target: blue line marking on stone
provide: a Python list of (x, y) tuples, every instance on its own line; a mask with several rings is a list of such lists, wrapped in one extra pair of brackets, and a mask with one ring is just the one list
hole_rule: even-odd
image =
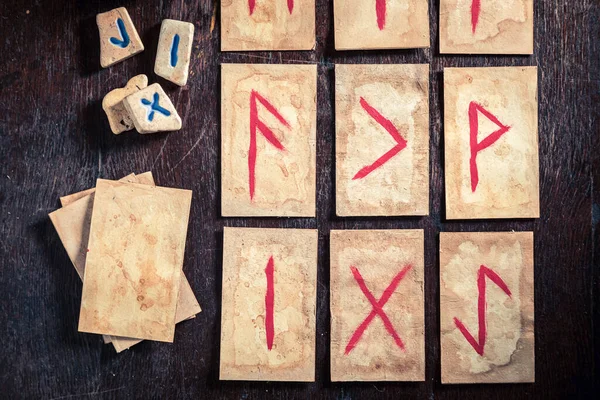
[(120, 18), (118, 18), (116, 22), (120, 33), (121, 39), (118, 39), (114, 37), (110, 37), (110, 42), (116, 46), (122, 48), (124, 48), (128, 46), (130, 42), (130, 38), (125, 27), (124, 21)]
[(180, 39), (179, 35), (175, 34), (173, 38), (171, 49), (170, 59), (170, 63), (171, 67), (175, 67), (177, 65), (178, 59), (178, 50)]
[(156, 92), (153, 96), (153, 101), (148, 100), (144, 98), (141, 99), (141, 103), (146, 106), (150, 106), (148, 108), (149, 113), (148, 114), (148, 121), (152, 122), (154, 118), (155, 112), (156, 111), (166, 116), (170, 116), (171, 112), (164, 108), (159, 105), (159, 94)]

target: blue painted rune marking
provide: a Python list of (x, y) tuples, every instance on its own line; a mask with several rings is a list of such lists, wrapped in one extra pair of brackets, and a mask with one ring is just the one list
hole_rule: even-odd
[(180, 38), (178, 34), (175, 34), (172, 41), (170, 63), (171, 67), (175, 67), (177, 65), (178, 59), (178, 49)]
[(166, 116), (170, 116), (171, 112), (164, 108), (159, 105), (159, 94), (155, 93), (153, 97), (153, 101), (152, 102), (144, 98), (141, 99), (142, 104), (146, 106), (150, 106), (148, 108), (149, 111), (148, 118), (149, 121), (153, 121), (154, 117), (155, 111), (157, 111)]
[(121, 38), (122, 39), (118, 39), (114, 37), (110, 37), (110, 42), (116, 46), (122, 48), (124, 48), (128, 46), (130, 42), (130, 40), (129, 36), (125, 27), (124, 21), (120, 18), (118, 18), (117, 21), (117, 26), (119, 30)]

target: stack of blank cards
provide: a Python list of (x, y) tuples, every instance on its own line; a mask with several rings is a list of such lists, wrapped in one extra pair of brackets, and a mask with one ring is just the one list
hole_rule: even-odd
[(173, 342), (175, 324), (194, 317), (201, 309), (182, 270), (192, 191), (155, 186), (152, 174), (148, 172), (139, 175), (131, 174), (118, 181), (98, 179), (95, 188), (61, 197), (62, 208), (48, 214), (72, 262), (83, 283), (79, 321), (79, 332), (103, 334), (105, 343), (112, 343), (118, 353), (143, 340)]

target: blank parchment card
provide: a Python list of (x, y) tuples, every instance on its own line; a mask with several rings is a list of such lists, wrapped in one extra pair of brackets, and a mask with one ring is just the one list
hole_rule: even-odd
[(86, 263), (79, 326), (79, 331), (169, 342), (173, 341), (176, 307), (179, 291), (192, 191), (110, 181), (99, 179), (96, 188)]

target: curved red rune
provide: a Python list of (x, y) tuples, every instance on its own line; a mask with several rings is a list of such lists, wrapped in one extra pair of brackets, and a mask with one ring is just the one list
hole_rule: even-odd
[(267, 286), (265, 298), (265, 308), (266, 312), (265, 319), (265, 323), (266, 337), (268, 350), (272, 350), (274, 335), (274, 261), (272, 255), (268, 261), (265, 271), (267, 283)]
[(475, 33), (479, 18), (481, 6), (481, 0), (472, 0), (471, 9), (471, 17), (472, 33)]
[[(250, 15), (252, 15), (254, 11), (256, 3), (256, 0), (248, 0), (249, 14)], [(294, 0), (287, 0), (287, 4), (288, 8), (290, 14), (292, 14), (294, 6)]]
[(380, 167), (405, 148), (407, 144), (391, 121), (387, 119), (361, 97), (360, 100), (360, 104), (364, 110), (388, 132), (394, 139), (398, 143), (394, 147), (384, 154), (372, 164), (364, 167), (356, 173), (352, 180), (360, 179), (365, 177), (375, 170)]
[[(479, 180), (477, 163), (476, 161), (477, 153), (485, 149), (493, 144), (505, 133), (511, 128), (502, 124), (497, 117), (492, 114), (476, 102), (472, 101), (469, 106), (468, 117), (469, 115), (470, 135), (470, 164), (471, 186), (472, 192), (475, 192)], [(482, 113), (486, 117), (500, 128), (486, 137), (480, 142), (477, 141), (479, 127), (478, 126), (478, 112)]]
[(284, 147), (276, 137), (271, 129), (263, 122), (258, 118), (257, 101), (259, 102), (286, 127), (290, 129), (290, 125), (271, 103), (252, 89), (250, 97), (250, 140), (248, 157), (249, 177), (249, 187), (250, 199), (253, 200), (255, 189), (255, 172), (257, 149), (256, 145), (257, 135), (257, 128), (268, 142), (278, 149), (284, 151)]
[(511, 295), (511, 292), (505, 282), (492, 270), (481, 264), (478, 274), (477, 282), (478, 290), (478, 339), (476, 340), (467, 329), (463, 323), (459, 319), (455, 317), (454, 322), (457, 327), (469, 343), (479, 355), (483, 355), (486, 339), (486, 276), (506, 293), (510, 299)]
[(366, 329), (377, 315), (380, 317), (386, 329), (394, 340), (397, 346), (403, 350), (405, 349), (403, 343), (383, 309), (384, 306), (395, 291), (400, 282), (412, 267), (411, 265), (407, 265), (394, 277), (392, 281), (386, 289), (379, 300), (376, 299), (366, 286), (365, 282), (357, 268), (353, 266), (350, 267), (354, 278), (362, 291), (372, 305), (372, 310), (370, 313), (356, 329), (349, 341), (345, 349), (345, 355), (349, 354), (359, 341)]
[(383, 30), (385, 26), (386, 20), (386, 12), (387, 0), (376, 0), (376, 8), (377, 22), (379, 30)]

